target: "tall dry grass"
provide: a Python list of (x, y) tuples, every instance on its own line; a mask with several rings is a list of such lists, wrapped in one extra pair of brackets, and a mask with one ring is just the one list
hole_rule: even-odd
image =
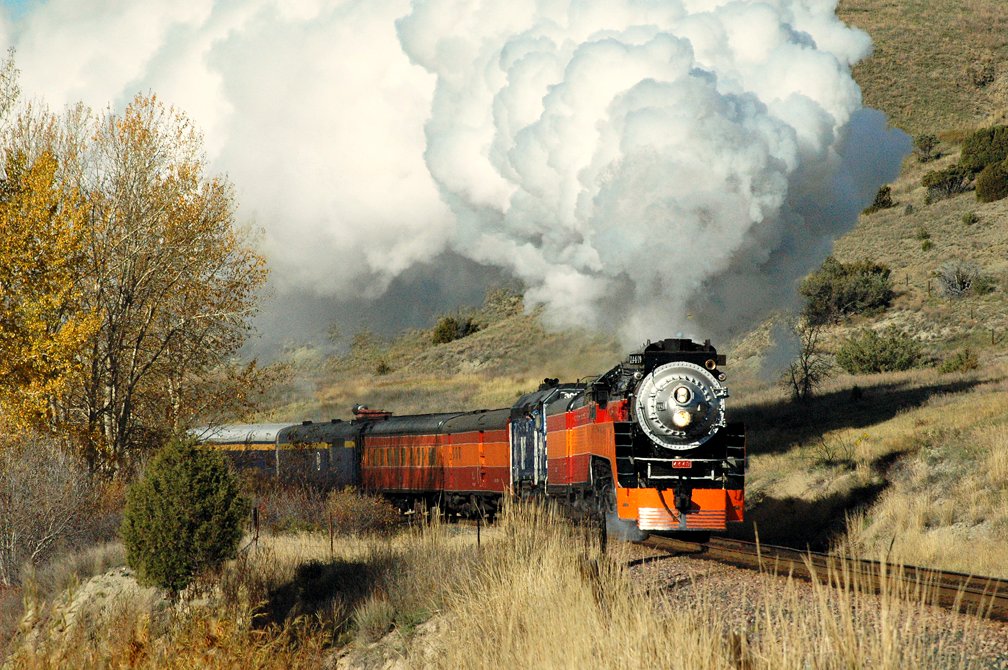
[[(191, 590), (182, 603), (167, 603), (149, 590), (122, 588), (115, 594), (100, 594), (117, 582), (86, 582), (52, 601), (31, 603), (9, 667), (249, 668), (322, 667), (342, 657), (352, 667), (493, 668), (850, 668), (957, 667), (966, 663), (950, 642), (964, 630), (935, 629), (923, 595), (890, 590), (879, 599), (869, 598), (853, 577), (835, 579), (846, 587), (807, 586), (764, 575), (758, 591), (744, 591), (756, 602), (739, 602), (743, 591), (737, 584), (696, 581), (670, 589), (633, 571), (630, 545), (613, 545), (603, 554), (594, 533), (571, 525), (553, 510), (525, 506), (506, 510), (497, 526), (484, 532), (479, 547), (471, 530), (432, 521), (390, 538), (343, 537), (330, 549), (327, 536), (316, 533), (262, 538), (256, 550)], [(736, 614), (747, 606), (757, 614), (749, 620)]]
[(875, 506), (850, 515), (847, 521), (847, 540), (856, 550), (868, 555), (885, 554), (897, 561), (983, 575), (1008, 577), (1008, 558), (1004, 550), (1008, 536), (1008, 399), (1002, 392), (999, 397), (977, 398), (965, 406), (949, 401), (936, 404), (943, 417), (938, 427), (918, 432), (914, 452), (902, 462), (900, 476), (896, 477)]
[(590, 667), (637, 668), (852, 668), (954, 667), (963, 662), (933, 625), (927, 625), (926, 597), (891, 583), (881, 599), (865, 596), (866, 586), (850, 575), (836, 576), (843, 589), (786, 583), (778, 595), (763, 598), (759, 616), (747, 627), (739, 630), (731, 601), (740, 594), (698, 589), (654, 593), (635, 575), (621, 552), (602, 554), (590, 535), (577, 531), (546, 510), (510, 510), (501, 521), (501, 537), (485, 549), (485, 558), (453, 588), (441, 633), (410, 651), (409, 664), (416, 667), (451, 668), (579, 668)]

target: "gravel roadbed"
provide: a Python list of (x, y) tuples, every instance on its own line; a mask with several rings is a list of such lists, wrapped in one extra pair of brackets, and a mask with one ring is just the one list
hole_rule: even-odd
[[(802, 580), (767, 574), (683, 555), (675, 556), (638, 546), (639, 555), (629, 563), (631, 572), (657, 599), (675, 602), (696, 602), (701, 598), (718, 605), (717, 610), (723, 613), (727, 634), (759, 635), (757, 621), (765, 618), (767, 608), (774, 610), (794, 601), (798, 608), (812, 610), (816, 596), (812, 585)], [(1008, 669), (1008, 624), (953, 612), (937, 607), (922, 607), (921, 629), (934, 639), (936, 654), (939, 666)], [(868, 617), (880, 611), (879, 598), (867, 595), (857, 598), (858, 615)], [(802, 611), (793, 614), (800, 617)]]

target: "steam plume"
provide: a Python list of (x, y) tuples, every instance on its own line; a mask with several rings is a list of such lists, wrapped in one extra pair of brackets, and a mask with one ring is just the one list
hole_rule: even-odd
[[(793, 296), (793, 280), (818, 263), (883, 183), (894, 178), (909, 141), (875, 112), (864, 109), (849, 68), (871, 49), (867, 36), (840, 23), (832, 0), (518, 0), (506, 3), (477, 0), (211, 0), (110, 3), (99, 0), (51, 0), (0, 20), (0, 31), (17, 50), (25, 91), (56, 108), (79, 99), (97, 108), (122, 106), (138, 91), (153, 91), (186, 111), (205, 132), (209, 161), (237, 184), (243, 217), (263, 227), (279, 301), (314, 311), (359, 312), (362, 299), (377, 301), (391, 285), (396, 296), (386, 307), (415, 301), (432, 306), (467, 293), (430, 279), (432, 258), (447, 258), (452, 267), (487, 268), (473, 281), (500, 277), (499, 268), (525, 281), (528, 303), (543, 303), (552, 322), (618, 329), (631, 341), (677, 332), (716, 337), (742, 330)], [(299, 328), (286, 322), (274, 328), (286, 334)]]
[(826, 255), (834, 238), (849, 228), (880, 184), (893, 178), (908, 147), (905, 134), (888, 130), (882, 114), (862, 109), (860, 91), (850, 75), (850, 66), (870, 51), (868, 36), (841, 24), (831, 2), (616, 1), (590, 2), (538, 0), (510, 3), (426, 0), (398, 24), (403, 46), (413, 59), (438, 78), (428, 125), (426, 163), (457, 218), (454, 248), (481, 262), (503, 264), (529, 285), (527, 299), (547, 305), (549, 316), (559, 323), (617, 327), (630, 339), (677, 331), (722, 334), (748, 326), (793, 294), (793, 281)]

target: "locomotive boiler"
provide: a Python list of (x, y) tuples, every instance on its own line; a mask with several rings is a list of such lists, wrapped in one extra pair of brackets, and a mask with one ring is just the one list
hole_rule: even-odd
[(631, 524), (641, 531), (721, 531), (744, 516), (745, 427), (727, 420), (724, 359), (709, 342), (698, 343), (688, 339), (667, 339), (650, 343), (598, 378), (568, 383), (551, 378), (507, 408), (401, 416), (357, 406), (351, 420), (217, 427), (196, 432), (209, 447), (228, 453), (239, 466), (255, 467), (281, 479), (298, 478), (329, 487), (351, 485), (386, 496), (404, 510), (421, 503), (462, 515), (493, 515), (506, 496), (556, 499)]

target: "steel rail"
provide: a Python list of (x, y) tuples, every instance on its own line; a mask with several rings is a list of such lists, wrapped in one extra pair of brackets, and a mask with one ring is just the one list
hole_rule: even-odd
[(1008, 580), (913, 566), (886, 564), (878, 561), (858, 559), (724, 538), (712, 538), (707, 542), (694, 542), (657, 536), (653, 536), (637, 544), (675, 554), (686, 555), (777, 575), (790, 575), (807, 580), (841, 586), (853, 584), (862, 589), (877, 593), (905, 588), (908, 592), (924, 598), (927, 603), (1001, 621), (1008, 621)]

